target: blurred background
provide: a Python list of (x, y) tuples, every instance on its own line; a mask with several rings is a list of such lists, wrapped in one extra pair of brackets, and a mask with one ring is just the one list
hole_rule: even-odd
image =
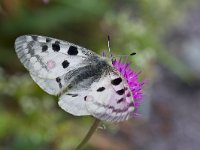
[(93, 117), (75, 117), (65, 112), (59, 108), (57, 102), (58, 98), (49, 95), (39, 88), (32, 80), (28, 73), (19, 61), (15, 53), (14, 46), (14, 42), (17, 37), (24, 34), (31, 34), (44, 35), (72, 42), (92, 50), (99, 53), (107, 49), (107, 35), (111, 35), (111, 49), (114, 54), (128, 54), (131, 52), (137, 52), (137, 55), (129, 59), (133, 62), (132, 67), (138, 71), (142, 71), (141, 76), (141, 81), (145, 80), (148, 81), (144, 89), (144, 101), (141, 106), (140, 111), (141, 117), (136, 118), (119, 124), (102, 123), (100, 127), (84, 149), (91, 150), (200, 150), (200, 144), (200, 52), (200, 1), (194, 0), (106, 0), (0, 0), (0, 150), (73, 150), (76, 145), (81, 141), (90, 127), (93, 121)]

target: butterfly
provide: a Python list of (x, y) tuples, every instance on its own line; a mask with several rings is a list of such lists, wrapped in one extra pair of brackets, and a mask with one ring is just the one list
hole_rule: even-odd
[(15, 50), (20, 61), (29, 72), (33, 80), (46, 92), (51, 95), (58, 95), (59, 99), (58, 103), (61, 108), (72, 115), (78, 116), (91, 115), (101, 120), (111, 122), (120, 122), (129, 119), (135, 108), (133, 104), (134, 100), (129, 86), (126, 80), (117, 69), (113, 67), (111, 59), (99, 55), (92, 51), (77, 45), (61, 40), (44, 36), (30, 35), (24, 35), (17, 38), (15, 42)]

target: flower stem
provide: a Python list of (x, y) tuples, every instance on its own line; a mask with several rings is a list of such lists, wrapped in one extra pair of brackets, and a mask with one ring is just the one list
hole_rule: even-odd
[(100, 120), (95, 118), (94, 122), (91, 127), (90, 129), (80, 144), (77, 146), (75, 150), (81, 150), (85, 145), (91, 137), (96, 130), (100, 122)]

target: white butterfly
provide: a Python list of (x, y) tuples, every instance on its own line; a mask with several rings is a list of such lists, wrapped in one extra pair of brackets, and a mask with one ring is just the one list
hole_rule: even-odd
[(135, 108), (133, 104), (134, 102), (131, 91), (125, 78), (121, 75), (119, 71), (112, 66), (112, 61), (105, 57), (102, 57), (95, 53), (87, 49), (65, 41), (43, 36), (29, 35), (17, 37), (15, 44), (15, 49), (21, 62), (29, 72), (32, 78), (43, 90), (52, 95), (60, 95), (58, 105), (67, 112), (76, 116), (91, 115), (101, 120), (116, 122), (127, 120), (131, 115)]

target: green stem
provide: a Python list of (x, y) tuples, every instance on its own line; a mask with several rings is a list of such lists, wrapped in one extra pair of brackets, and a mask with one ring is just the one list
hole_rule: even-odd
[(85, 145), (91, 137), (96, 130), (100, 122), (100, 120), (95, 118), (94, 122), (90, 129), (82, 141), (77, 147), (75, 150), (81, 150)]

